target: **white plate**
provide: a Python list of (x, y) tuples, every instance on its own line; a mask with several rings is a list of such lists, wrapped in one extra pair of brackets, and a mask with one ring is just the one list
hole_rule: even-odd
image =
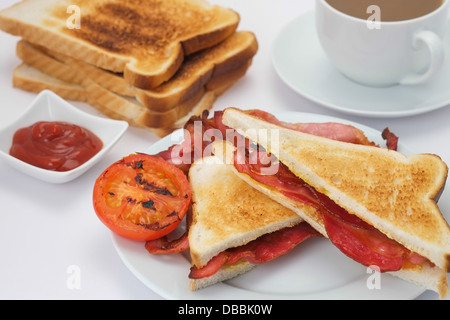
[[(376, 117), (394, 118), (421, 114), (450, 105), (450, 91), (448, 85), (450, 81), (450, 36), (445, 36), (445, 46), (447, 59), (442, 71), (431, 81), (425, 84), (412, 86), (395, 86), (383, 88), (373, 88), (360, 85), (343, 76), (331, 63), (326, 56), (320, 44), (316, 33), (314, 12), (308, 12), (291, 21), (280, 33), (274, 43), (273, 54), (273, 64), (277, 73), (286, 84), (296, 92), (309, 99), (328, 108), (349, 114)], [(447, 28), (447, 33), (450, 32), (450, 23)]]
[[(51, 91), (45, 89), (36, 98), (19, 118), (5, 128), (0, 130), (0, 157), (12, 167), (35, 178), (51, 183), (66, 183), (78, 177), (87, 171), (95, 164), (115, 145), (125, 132), (129, 126), (127, 122), (114, 120), (95, 116), (84, 112), (78, 109)], [(103, 141), (103, 148), (92, 158), (80, 166), (69, 171), (61, 172), (47, 170), (31, 165), (11, 156), (9, 152), (13, 139), (14, 134), (18, 129), (30, 126), (39, 121), (63, 121), (75, 124), (85, 128), (96, 134)]]
[[(189, 291), (189, 281), (188, 277), (190, 266), (188, 257), (184, 254), (157, 256), (149, 254), (144, 247), (144, 243), (127, 240), (113, 234), (112, 238), (114, 246), (124, 263), (134, 275), (154, 292), (167, 299), (198, 299), (202, 300), (223, 299), (407, 299), (414, 299), (424, 292), (424, 288), (416, 286), (387, 274), (380, 275), (380, 288), (369, 289), (367, 284), (374, 275), (368, 273), (366, 268), (346, 257), (330, 243), (327, 239), (321, 238), (310, 239), (296, 247), (292, 252), (265, 264), (259, 266), (250, 272), (228, 281), (194, 292)], [(281, 120), (292, 122), (326, 122), (331, 121), (351, 124), (363, 129), (369, 139), (381, 145), (385, 145), (379, 131), (345, 120), (320, 115), (291, 112), (286, 112), (275, 115)], [(179, 139), (168, 136), (150, 147), (146, 152), (154, 154), (166, 149)], [(400, 144), (399, 151), (407, 154), (412, 152)]]

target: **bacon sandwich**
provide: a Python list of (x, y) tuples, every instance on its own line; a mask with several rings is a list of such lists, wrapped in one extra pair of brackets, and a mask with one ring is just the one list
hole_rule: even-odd
[(321, 235), (306, 223), (293, 211), (271, 199), (242, 180), (233, 172), (231, 166), (221, 162), (219, 158), (212, 156), (197, 160), (189, 169), (189, 179), (191, 186), (193, 200), (192, 213), (188, 236), (192, 267), (189, 277), (191, 282), (191, 290), (195, 291), (203, 288), (235, 277), (251, 270), (256, 266), (274, 259), (279, 256), (290, 251), (300, 243), (311, 237), (320, 237)]
[[(252, 143), (258, 145), (257, 152), (263, 152), (265, 157), (273, 157), (269, 165), (276, 165), (277, 171), (271, 174), (263, 174), (263, 169), (269, 169), (253, 159), (259, 159), (248, 149), (236, 148), (232, 154), (235, 173), (244, 181), (279, 203), (295, 212), (321, 234), (330, 239), (333, 244), (347, 256), (360, 263), (381, 272), (385, 272), (437, 292), (442, 299), (448, 292), (447, 273), (450, 269), (450, 229), (437, 204), (448, 175), (448, 167), (439, 156), (428, 154), (416, 154), (407, 156), (397, 151), (379, 147), (357, 132), (347, 141), (346, 135), (340, 136), (334, 131), (330, 134), (323, 129), (328, 127), (311, 128), (306, 125), (300, 126), (284, 123), (263, 112), (245, 112), (231, 107), (222, 114), (223, 125), (236, 130)], [(271, 138), (270, 133), (277, 135)]]

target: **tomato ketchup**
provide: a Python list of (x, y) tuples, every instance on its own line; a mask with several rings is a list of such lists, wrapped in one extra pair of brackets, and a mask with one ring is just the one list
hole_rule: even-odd
[(14, 135), (10, 154), (14, 157), (37, 167), (49, 170), (62, 172), (71, 170), (82, 165), (90, 159), (102, 149), (104, 143), (96, 135), (87, 129), (67, 122), (56, 122), (40, 121), (28, 127), (19, 129)]

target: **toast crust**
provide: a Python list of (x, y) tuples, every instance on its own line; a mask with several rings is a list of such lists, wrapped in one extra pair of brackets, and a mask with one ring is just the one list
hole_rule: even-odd
[(69, 83), (50, 76), (28, 65), (22, 64), (13, 71), (13, 86), (16, 88), (20, 88), (27, 91), (38, 93), (46, 89), (51, 90), (63, 98), (69, 100), (85, 102), (87, 101), (87, 96), (85, 88), (81, 85)]
[[(207, 79), (194, 87), (189, 89), (191, 80), (182, 77), (176, 81), (175, 86), (187, 86), (190, 95), (185, 95), (180, 102), (176, 96), (173, 107), (159, 111), (152, 110), (141, 104), (137, 99), (132, 97), (137, 95), (136, 88), (132, 88), (126, 84), (121, 76), (75, 60), (71, 58), (28, 43), (22, 40), (17, 43), (17, 54), (24, 62), (46, 74), (25, 79), (24, 75), (16, 72), (13, 77), (15, 86), (29, 91), (38, 92), (45, 88), (54, 90), (67, 99), (82, 101), (86, 101), (111, 118), (128, 121), (133, 126), (152, 129), (158, 136), (164, 136), (176, 129), (183, 127), (185, 122), (193, 115), (200, 115), (202, 111), (211, 109), (216, 99), (227, 89), (244, 76), (252, 63), (252, 59), (241, 61), (244, 57), (253, 56), (256, 40), (253, 34), (248, 32), (240, 32), (229, 38), (225, 44), (236, 44), (236, 40), (246, 40), (247, 44), (238, 48), (230, 46), (238, 51), (229, 55), (225, 52), (231, 48), (227, 46), (217, 45), (212, 52), (219, 49), (218, 58), (214, 60), (214, 54), (205, 54), (212, 60), (217, 61), (222, 60), (228, 68), (219, 68), (220, 72), (215, 72), (215, 64), (211, 62), (205, 65), (210, 65)], [(115, 89), (122, 93), (131, 93), (131, 97), (111, 91)], [(244, 53), (248, 47), (253, 48), (248, 55)], [(85, 89), (86, 93), (82, 94), (80, 86)], [(67, 82), (63, 86), (57, 81), (61, 81)], [(50, 81), (49, 76), (57, 78)], [(239, 59), (232, 59), (239, 55)], [(165, 86), (171, 86), (168, 82)], [(198, 69), (191, 65), (194, 70)], [(150, 91), (146, 91), (147, 96)], [(197, 76), (189, 74), (193, 77)]]
[(183, 64), (174, 76), (168, 81), (156, 88), (151, 90), (137, 90), (137, 99), (144, 105), (154, 110), (161, 111), (169, 109), (175, 105), (188, 99), (199, 89), (207, 85), (211, 79), (217, 77), (234, 69), (240, 68), (242, 63), (253, 59), (258, 50), (258, 44), (254, 34), (246, 31), (240, 31), (235, 33), (219, 44), (210, 48), (201, 51), (186, 58)]
[[(236, 69), (211, 79), (211, 83), (216, 86), (198, 91), (196, 96), (182, 104), (166, 112), (154, 112), (143, 106), (135, 99), (118, 95), (104, 88), (88, 78), (84, 77), (81, 85), (69, 81), (73, 78), (72, 73), (73, 69), (62, 63), (59, 67), (42, 62), (47, 60), (39, 60), (38, 65), (43, 65), (45, 70), (53, 70), (56, 75), (60, 75), (62, 79), (53, 76), (24, 64), (17, 67), (13, 75), (13, 85), (18, 88), (37, 93), (45, 89), (49, 89), (54, 91), (65, 99), (87, 102), (104, 114), (114, 119), (127, 121), (132, 126), (149, 129), (157, 135), (163, 137), (175, 130), (183, 127), (192, 115), (201, 115), (203, 111), (211, 109), (217, 98), (243, 76), (251, 64), (251, 60)], [(67, 77), (68, 81), (61, 80)]]
[(105, 88), (115, 93), (132, 97), (136, 97), (141, 104), (153, 111), (160, 112), (166, 112), (193, 99), (200, 91), (206, 89), (217, 88), (217, 79), (229, 77), (234, 71), (238, 72), (244, 70), (243, 65), (249, 62), (257, 52), (258, 44), (254, 34), (246, 31), (240, 31), (235, 33), (220, 44), (187, 57), (183, 64), (173, 77), (158, 87), (150, 90), (143, 90), (129, 86), (121, 74), (116, 74), (54, 52), (42, 47), (37, 47), (22, 40), (18, 42), (16, 51), (19, 57), (26, 63), (65, 81), (81, 84), (88, 78)]
[(193, 291), (199, 290), (217, 283), (229, 280), (240, 275), (248, 272), (255, 268), (256, 266), (245, 260), (231, 265), (221, 267), (213, 276), (205, 278), (199, 279), (190, 279), (190, 290)]

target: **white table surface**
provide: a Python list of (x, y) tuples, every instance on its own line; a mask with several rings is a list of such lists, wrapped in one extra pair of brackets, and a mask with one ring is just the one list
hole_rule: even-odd
[[(151, 133), (140, 129), (130, 128), (119, 143), (110, 151), (104, 159), (86, 174), (74, 181), (63, 185), (54, 185), (38, 181), (12, 169), (0, 160), (0, 299), (163, 299), (139, 281), (121, 261), (112, 244), (109, 230), (97, 219), (92, 206), (91, 195), (94, 181), (105, 168), (125, 155), (144, 150), (159, 139)], [(290, 21), (302, 13), (314, 9), (314, 0), (215, 0), (210, 2), (234, 8), (242, 17), (239, 29), (254, 31), (261, 47), (246, 77), (219, 98), (213, 109), (218, 110), (231, 106), (245, 108), (259, 108), (270, 112), (285, 111), (301, 111), (341, 117), (381, 130), (388, 126), (401, 138), (401, 142), (419, 152), (439, 154), (445, 162), (450, 163), (450, 108), (445, 108), (421, 115), (398, 119), (388, 119), (351, 116), (328, 109), (309, 101), (288, 88), (277, 75), (271, 61), (272, 44), (280, 30)], [(37, 95), (12, 87), (12, 71), (20, 62), (15, 53), (16, 37), (0, 32), (0, 129), (15, 120)], [(76, 266), (80, 272), (81, 288), (73, 290), (67, 286), (71, 266)], [(94, 108), (82, 103), (73, 103), (89, 113), (98, 114)], [(426, 291), (419, 299), (438, 299), (435, 293)], [(1, 0), (0, 9), (7, 7), (18, 1)]]

